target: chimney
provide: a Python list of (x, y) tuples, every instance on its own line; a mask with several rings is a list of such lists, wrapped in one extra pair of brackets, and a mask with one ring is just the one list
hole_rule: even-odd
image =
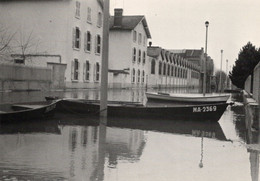
[(152, 46), (152, 42), (150, 41), (149, 43), (149, 47), (151, 47)]
[(121, 27), (122, 25), (123, 11), (123, 9), (119, 8), (121, 9), (114, 9), (114, 27)]

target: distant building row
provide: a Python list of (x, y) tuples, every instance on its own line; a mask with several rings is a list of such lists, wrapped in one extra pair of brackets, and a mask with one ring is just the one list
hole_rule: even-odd
[[(28, 46), (25, 50), (18, 47), (12, 54), (11, 58), (0, 59), (0, 63), (19, 64), (23, 66), (48, 67), (53, 70), (53, 82), (57, 88), (96, 88), (100, 86), (101, 70), (103, 19), (103, 4), (101, 0), (91, 0), (87, 1), (81, 0), (48, 1), (42, 0), (33, 1), (19, 0), (14, 0), (10, 1), (0, 1), (0, 24), (5, 27), (10, 28), (11, 32), (15, 32), (15, 39), (21, 41), (12, 41), (13, 48), (18, 44), (24, 48), (23, 44), (26, 40), (34, 46)], [(110, 16), (109, 49), (109, 87), (114, 88), (157, 87), (164, 86), (168, 87), (175, 86), (187, 86), (200, 87), (202, 86), (203, 64), (205, 60), (205, 55), (203, 49), (195, 50), (166, 50), (160, 47), (147, 46), (148, 39), (151, 39), (151, 34), (144, 16), (123, 16), (123, 9), (115, 9), (114, 16)], [(210, 81), (214, 70), (213, 60), (208, 57), (207, 60), (208, 76)]]

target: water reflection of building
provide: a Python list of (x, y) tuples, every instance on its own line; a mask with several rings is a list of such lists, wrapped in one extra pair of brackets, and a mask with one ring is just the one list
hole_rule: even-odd
[(107, 133), (106, 140), (107, 146), (106, 151), (108, 155), (108, 161), (109, 161), (108, 165), (111, 167), (116, 167), (118, 159), (122, 160), (128, 160), (132, 162), (135, 161), (139, 160), (139, 158), (141, 155), (145, 145), (145, 136), (143, 131), (139, 130), (122, 129), (118, 128), (118, 129), (108, 127), (107, 129)]
[[(144, 132), (139, 130), (134, 130), (111, 128), (107, 128), (105, 127), (103, 136), (101, 136), (100, 128), (96, 126), (79, 126), (73, 125), (71, 126), (55, 124), (54, 127), (58, 126), (58, 132), (45, 132), (45, 129), (38, 129), (36, 125), (34, 132), (32, 127), (29, 132), (18, 133), (21, 131), (8, 131), (4, 132), (1, 127), (0, 143), (1, 147), (0, 154), (0, 168), (6, 172), (0, 172), (0, 175), (3, 175), (7, 178), (12, 176), (17, 178), (31, 180), (29, 179), (40, 180), (47, 178), (56, 179), (65, 178), (71, 180), (94, 180), (101, 177), (105, 165), (112, 166), (116, 166), (117, 160), (120, 158), (131, 161), (138, 160), (142, 152), (145, 143)], [(32, 177), (32, 173), (36, 173), (38, 174)], [(8, 129), (8, 127), (3, 127), (3, 129)], [(46, 130), (54, 130), (49, 128)], [(109, 159), (105, 159), (107, 155)], [(108, 164), (104, 162), (108, 160)]]
[(260, 136), (259, 132), (253, 131), (252, 130), (252, 122), (255, 120), (252, 120), (251, 116), (250, 116), (246, 114), (245, 118), (246, 134), (247, 151), (250, 153), (249, 157), (251, 169), (251, 175), (252, 181), (258, 181), (259, 179), (259, 163), (260, 145)]

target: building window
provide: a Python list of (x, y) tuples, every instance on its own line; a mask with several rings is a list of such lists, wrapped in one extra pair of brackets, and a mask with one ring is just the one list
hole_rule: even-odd
[(142, 62), (141, 61), (141, 50), (139, 50), (138, 53), (138, 63)]
[(21, 58), (15, 58), (14, 61), (14, 63), (19, 64), (24, 64), (25, 63), (25, 59)]
[(134, 29), (133, 34), (133, 41), (136, 42), (137, 38), (137, 33)]
[(97, 61), (95, 68), (95, 81), (99, 81), (100, 77), (100, 66), (98, 62)]
[(102, 26), (102, 13), (100, 11), (98, 14), (97, 26), (100, 27)]
[(133, 48), (133, 62), (137, 61), (136, 60), (136, 48)]
[(91, 23), (91, 8), (89, 6), (87, 9), (87, 22), (90, 23)]
[(76, 7), (75, 16), (76, 18), (80, 18), (80, 2), (78, 1), (76, 1)]
[(155, 74), (155, 66), (156, 64), (155, 59), (152, 59), (151, 64), (151, 74)]
[(138, 68), (138, 70), (137, 83), (140, 83), (140, 70)]
[(143, 64), (145, 64), (146, 60), (146, 52), (144, 50), (143, 55)]
[(84, 49), (86, 52), (90, 52), (91, 50), (91, 33), (88, 31), (89, 32), (85, 33)]
[(138, 35), (138, 44), (141, 44), (142, 42), (142, 34), (140, 32)]
[(101, 37), (102, 36), (98, 35), (96, 37), (96, 51), (94, 51), (98, 54), (102, 53), (101, 52)]
[(143, 36), (143, 46), (146, 46), (146, 38), (147, 37)]
[(166, 75), (166, 63), (164, 63), (163, 66), (163, 75)]
[(145, 77), (145, 71), (143, 69), (142, 74), (142, 83), (144, 83)]
[(90, 65), (89, 61), (86, 61), (84, 65), (84, 80), (89, 81), (90, 79)]
[(78, 80), (79, 76), (79, 64), (78, 59), (74, 59), (74, 61), (72, 61), (71, 66), (71, 79), (74, 80)]
[(158, 74), (161, 75), (162, 73), (162, 62), (159, 62)]
[(73, 43), (72, 41), (73, 45), (73, 48), (80, 49), (80, 37), (81, 33), (78, 27), (74, 28), (73, 29)]
[(171, 76), (174, 76), (174, 67), (172, 65), (171, 70)]
[(135, 69), (133, 67), (132, 74), (132, 83), (136, 82), (135, 81)]
[(167, 68), (168, 70), (167, 71), (167, 75), (170, 76), (170, 70), (171, 68), (169, 64)]

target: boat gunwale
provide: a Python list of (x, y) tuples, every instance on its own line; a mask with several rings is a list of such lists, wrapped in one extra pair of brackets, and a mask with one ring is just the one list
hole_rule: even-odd
[[(206, 96), (208, 95), (201, 97), (195, 96), (185, 97), (183, 93), (182, 95), (184, 96), (179, 96), (175, 97), (174, 95), (170, 94), (167, 95), (167, 94), (154, 93), (146, 92), (146, 94), (151, 95), (157, 96), (170, 97), (175, 98), (179, 98), (188, 99), (186, 98), (191, 99), (197, 99), (206, 98), (210, 98), (225, 97), (229, 97), (231, 96), (227, 94), (225, 95), (216, 95)], [(181, 95), (179, 94), (178, 94), (176, 95)], [(189, 95), (188, 93), (187, 95)]]
[[(15, 111), (5, 112), (7, 111), (2, 111), (0, 110), (1, 111), (0, 114), (0, 115), (13, 114), (28, 112), (33, 110), (37, 110), (44, 109), (57, 103), (59, 101), (57, 100), (55, 101), (50, 102), (50, 104), (43, 105), (42, 107), (34, 108), (29, 108), (21, 110)], [(27, 103), (25, 102), (26, 103), (17, 103), (11, 104), (13, 103), (4, 104), (0, 104), (0, 106), (3, 105), (8, 105), (12, 106), (13, 105), (17, 105), (22, 104), (20, 105)], [(41, 102), (46, 102), (46, 103), (49, 101), (43, 101)], [(27, 102), (28, 103), (34, 103), (34, 102)], [(36, 101), (35, 104), (36, 103), (37, 103)]]

